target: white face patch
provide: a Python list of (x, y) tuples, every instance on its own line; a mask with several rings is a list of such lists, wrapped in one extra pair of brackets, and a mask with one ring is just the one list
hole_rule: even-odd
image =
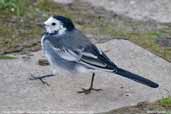
[(64, 34), (66, 30), (65, 26), (64, 28), (61, 22), (53, 17), (51, 17), (46, 21), (44, 22), (46, 31), (49, 33), (53, 33), (58, 32), (59, 35)]

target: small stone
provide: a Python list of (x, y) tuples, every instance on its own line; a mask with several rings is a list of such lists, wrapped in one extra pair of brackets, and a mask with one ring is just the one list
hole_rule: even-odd
[(72, 4), (73, 2), (73, 0), (54, 0), (55, 2), (63, 4)]
[(164, 38), (160, 37), (156, 39), (156, 42), (162, 47), (171, 47), (171, 37), (166, 37)]
[(124, 87), (125, 86), (121, 86), (120, 89), (123, 89)]
[(49, 63), (46, 59), (39, 59), (38, 61), (38, 65), (42, 66), (46, 66), (50, 64)]
[(30, 60), (32, 58), (29, 56), (22, 56), (23, 60), (26, 61)]
[(130, 1), (130, 4), (133, 5), (135, 4), (135, 1)]
[(142, 101), (144, 102), (137, 103), (137, 107), (142, 109), (148, 105), (149, 103), (146, 101)]
[(14, 12), (16, 10), (13, 8), (11, 8), (11, 11)]
[(131, 96), (131, 93), (126, 93), (125, 97), (126, 96)]

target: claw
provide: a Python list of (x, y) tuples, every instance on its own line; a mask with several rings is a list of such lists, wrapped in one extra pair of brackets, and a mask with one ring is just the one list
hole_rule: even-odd
[(43, 83), (42, 84), (48, 85), (46, 86), (50, 86), (47, 82), (42, 79), (45, 78), (50, 77), (55, 75), (50, 74), (52, 75), (48, 75), (37, 77), (36, 77), (31, 74), (31, 78), (28, 79), (31, 80), (39, 80)]
[(82, 90), (81, 91), (77, 91), (77, 93), (81, 94), (79, 93), (90, 94), (91, 92), (92, 91), (98, 91), (96, 92), (101, 91), (103, 90), (101, 89), (90, 88), (88, 89), (82, 88)]
[(102, 89), (96, 89), (92, 88), (92, 90), (97, 91), (102, 91)]

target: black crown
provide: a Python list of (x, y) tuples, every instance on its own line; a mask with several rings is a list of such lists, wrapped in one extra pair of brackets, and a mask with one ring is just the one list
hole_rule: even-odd
[(63, 16), (53, 16), (54, 18), (62, 22), (63, 26), (67, 28), (68, 31), (72, 31), (75, 27), (72, 21), (70, 21), (72, 20), (68, 18)]

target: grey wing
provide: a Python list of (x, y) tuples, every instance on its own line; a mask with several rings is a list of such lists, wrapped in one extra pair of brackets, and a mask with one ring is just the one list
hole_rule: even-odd
[(82, 48), (84, 47), (75, 49), (64, 47), (59, 47), (55, 46), (52, 44), (51, 43), (51, 48), (63, 59), (67, 60), (68, 61), (72, 61), (77, 63), (86, 65), (90, 68), (94, 69), (98, 69), (113, 70), (116, 68), (116, 65), (105, 55), (103, 51), (99, 50), (96, 46), (92, 44), (85, 46), (87, 47)]
[[(53, 50), (53, 54), (55, 54), (59, 56), (61, 58), (68, 61), (79, 61), (81, 57), (82, 56), (78, 53), (76, 53), (70, 49), (66, 46), (64, 41), (62, 39), (66, 36), (59, 36), (61, 37), (55, 36), (46, 35), (42, 41), (44, 45), (42, 45), (44, 49), (51, 50)], [(77, 50), (78, 52), (80, 51), (78, 50)]]
[(98, 49), (95, 45), (91, 44), (92, 45), (87, 46), (84, 50), (81, 58), (80, 59), (81, 62), (86, 64), (95, 68), (99, 68), (107, 70), (113, 70), (117, 67), (106, 55), (102, 50)]
[(79, 53), (75, 53), (75, 52), (69, 49), (62, 47), (64, 48), (57, 48), (53, 46), (52, 47), (52, 48), (58, 55), (59, 56), (63, 59), (67, 60), (68, 61), (73, 61), (78, 62), (80, 60), (81, 56)]
[(73, 35), (69, 34), (68, 34), (64, 36), (60, 36), (60, 38), (56, 37), (51, 37), (47, 38), (50, 43), (51, 47), (56, 53), (57, 54), (62, 58), (68, 61), (71, 61), (83, 64), (93, 68), (98, 68), (110, 70), (114, 70), (116, 67), (116, 65), (106, 56), (104, 52), (100, 50), (94, 45), (82, 34), (78, 31), (76, 31), (71, 34)]

